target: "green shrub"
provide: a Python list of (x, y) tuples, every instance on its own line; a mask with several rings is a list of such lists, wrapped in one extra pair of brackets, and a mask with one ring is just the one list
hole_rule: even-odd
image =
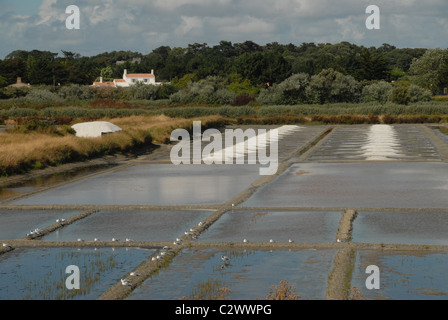
[(426, 101), (431, 101), (432, 96), (432, 92), (429, 90), (420, 87), (416, 85), (410, 85), (408, 89), (409, 101), (411, 103)]
[(130, 89), (132, 93), (131, 95), (133, 99), (134, 99), (155, 100), (157, 97), (158, 87), (157, 87), (153, 85), (147, 85), (143, 83), (138, 83), (130, 87)]
[(61, 98), (69, 100), (88, 100), (92, 99), (94, 95), (92, 89), (88, 86), (85, 85), (83, 86), (75, 84), (71, 84), (71, 85), (61, 87), (58, 93)]
[(24, 99), (26, 102), (39, 104), (40, 103), (55, 103), (62, 102), (62, 101), (61, 97), (54, 93), (50, 91), (43, 89), (33, 89), (28, 93)]
[(378, 102), (382, 104), (391, 101), (392, 94), (393, 88), (392, 84), (385, 81), (382, 81), (368, 85), (363, 88), (362, 93), (361, 102)]
[(399, 85), (394, 88), (393, 89), (391, 99), (392, 102), (397, 104), (406, 105), (408, 104), (410, 99), (409, 96), (407, 87), (403, 85)]
[(219, 77), (208, 77), (208, 79), (197, 82), (190, 82), (187, 88), (181, 90), (175, 93), (170, 96), (170, 103), (188, 104), (193, 103), (224, 104), (230, 104), (233, 100), (236, 95), (232, 92), (224, 88)]
[(10, 118), (25, 117), (31, 117), (38, 116), (39, 112), (37, 110), (28, 108), (18, 108), (14, 107), (7, 110), (0, 110), (0, 115), (4, 117)]
[(5, 99), (10, 99), (24, 97), (32, 90), (30, 87), (7, 87), (1, 89), (2, 95)]
[(332, 69), (324, 69), (319, 74), (312, 76), (308, 86), (307, 85), (306, 92), (307, 96), (310, 102), (319, 104), (343, 102), (357, 102), (359, 98), (359, 84), (352, 76), (346, 75)]

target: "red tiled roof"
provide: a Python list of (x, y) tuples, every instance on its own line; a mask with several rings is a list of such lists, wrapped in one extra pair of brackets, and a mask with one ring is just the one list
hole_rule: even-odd
[(94, 82), (92, 86), (114, 86), (114, 83), (112, 82)]
[(127, 74), (126, 77), (131, 78), (141, 78), (156, 77), (152, 74)]
[(115, 82), (127, 82), (123, 79), (114, 79)]

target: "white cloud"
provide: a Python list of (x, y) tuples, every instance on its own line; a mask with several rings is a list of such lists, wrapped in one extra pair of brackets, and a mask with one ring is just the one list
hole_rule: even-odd
[(192, 32), (193, 31), (201, 28), (203, 24), (202, 20), (198, 17), (192, 17), (182, 16), (181, 18), (182, 22), (181, 23), (174, 31), (174, 33), (178, 36), (184, 36)]
[(12, 51), (20, 48), (59, 51), (60, 49), (76, 51), (86, 56), (113, 50), (128, 50), (148, 52), (160, 45), (183, 46), (196, 42), (215, 44), (222, 40), (237, 42), (249, 40), (262, 44), (276, 41), (280, 43), (325, 42), (335, 43), (345, 41), (368, 46), (386, 43), (403, 47), (443, 47), (448, 29), (446, 15), (448, 11), (448, 2), (444, 0), (431, 0), (421, 1), (411, 0), (381, 1), (376, 3), (381, 9), (381, 30), (371, 32), (365, 29), (365, 19), (369, 16), (364, 12), (367, 6), (374, 3), (370, 0), (169, 0), (105, 0), (99, 1), (77, 0), (76, 5), (81, 9), (81, 30), (69, 32), (65, 29), (65, 7), (74, 4), (74, 0), (43, 0), (37, 13), (30, 16), (20, 15), (9, 12), (0, 12), (0, 44), (0, 59)]

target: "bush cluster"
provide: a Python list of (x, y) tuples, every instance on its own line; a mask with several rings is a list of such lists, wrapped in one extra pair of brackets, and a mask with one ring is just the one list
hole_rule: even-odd
[(170, 96), (170, 102), (173, 103), (185, 104), (194, 103), (204, 103), (211, 104), (230, 105), (234, 101), (235, 97), (235, 93), (219, 85), (218, 81), (212, 77), (206, 79), (198, 82), (190, 82), (186, 88), (179, 91), (175, 93)]
[(311, 77), (303, 73), (295, 74), (280, 83), (264, 89), (260, 93), (257, 98), (257, 102), (264, 105), (286, 105), (309, 104), (349, 103), (370, 102), (385, 104), (391, 102), (398, 104), (404, 104), (419, 102), (430, 101), (432, 96), (431, 92), (416, 85), (391, 84), (385, 81), (376, 82), (363, 85), (351, 76), (343, 74), (332, 69), (325, 69), (318, 74)]

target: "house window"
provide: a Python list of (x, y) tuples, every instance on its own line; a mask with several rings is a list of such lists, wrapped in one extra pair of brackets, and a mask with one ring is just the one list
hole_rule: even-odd
[(144, 82), (147, 83), (148, 81), (148, 79), (144, 79)]
[(132, 83), (135, 83), (136, 81), (136, 79), (132, 79)]

